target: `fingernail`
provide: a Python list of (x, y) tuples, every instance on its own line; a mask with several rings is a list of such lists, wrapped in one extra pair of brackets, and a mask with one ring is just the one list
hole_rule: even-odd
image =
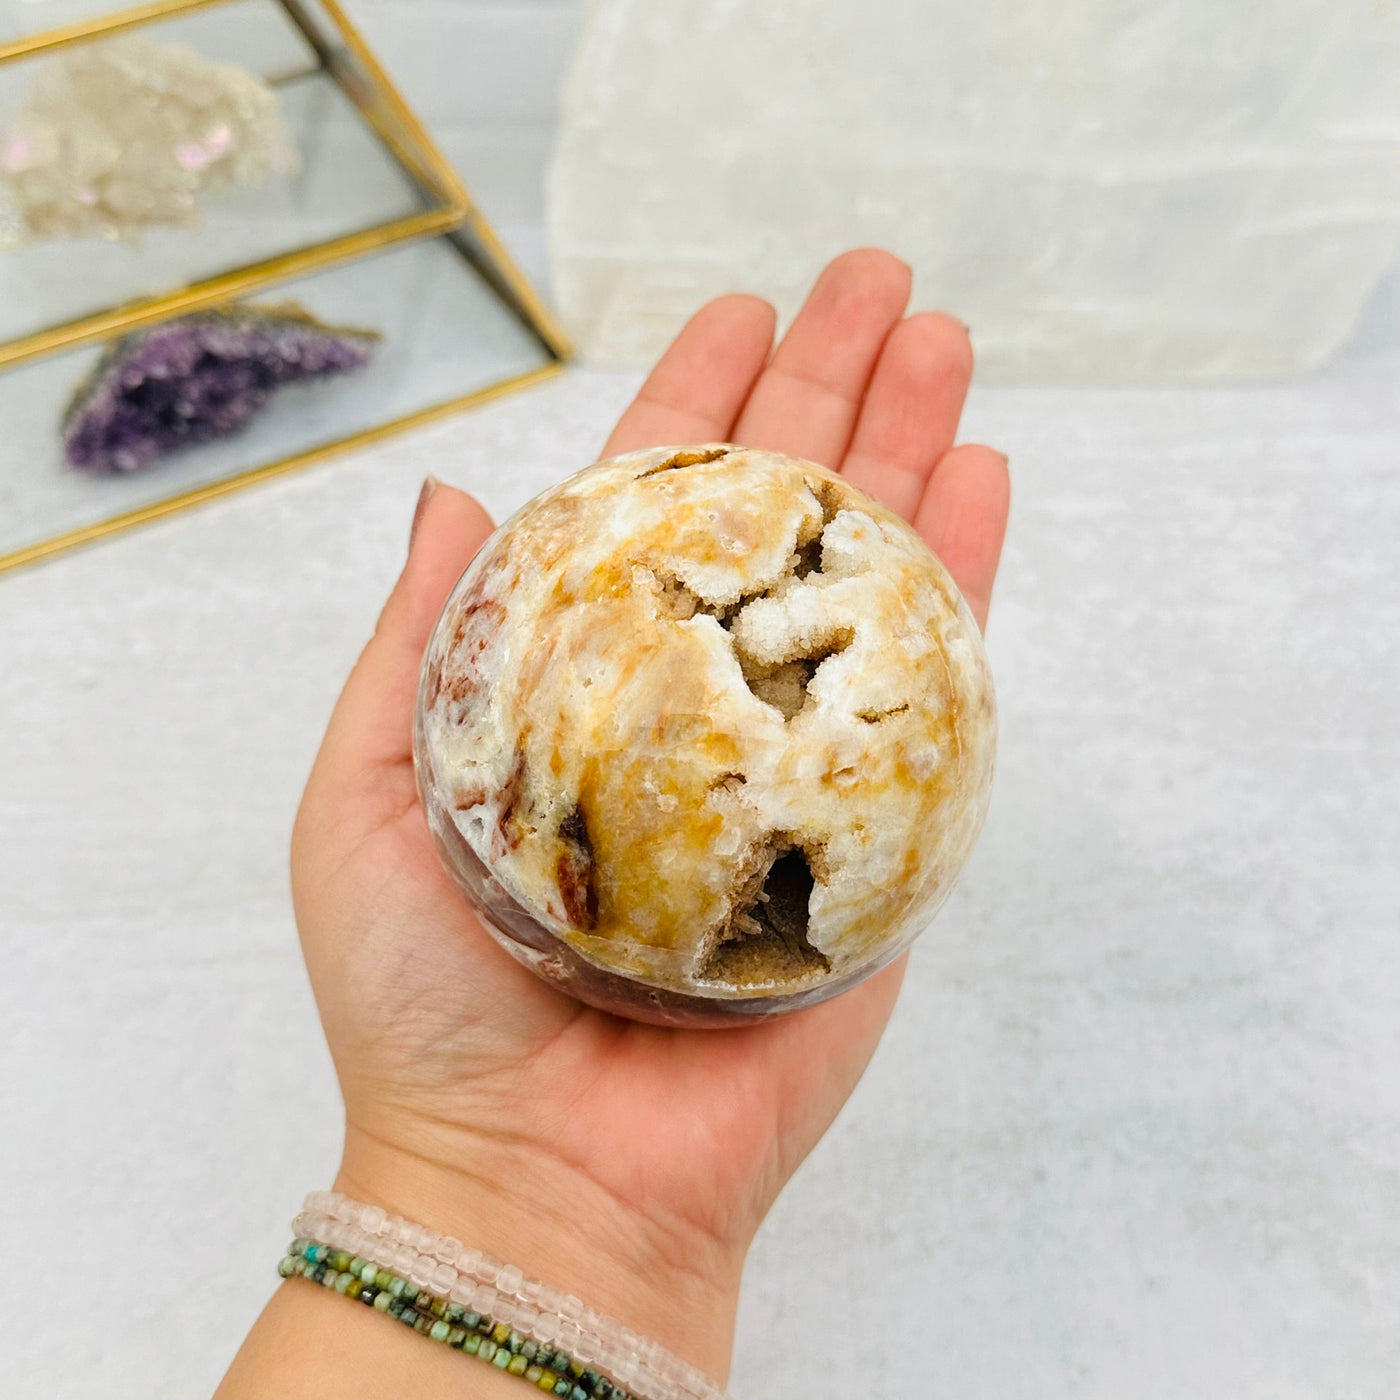
[(433, 493), (439, 484), (437, 478), (432, 475), (428, 475), (423, 482), (414, 512), (410, 533), (409, 548), (411, 549), (427, 505)]

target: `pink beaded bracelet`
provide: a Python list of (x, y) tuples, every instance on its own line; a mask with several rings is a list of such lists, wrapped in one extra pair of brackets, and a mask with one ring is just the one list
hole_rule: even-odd
[(730, 1400), (725, 1391), (699, 1370), (584, 1303), (456, 1239), (334, 1192), (311, 1192), (293, 1223), (293, 1235), (367, 1259), (457, 1304), (492, 1317), (536, 1341), (553, 1346), (606, 1373), (639, 1400)]

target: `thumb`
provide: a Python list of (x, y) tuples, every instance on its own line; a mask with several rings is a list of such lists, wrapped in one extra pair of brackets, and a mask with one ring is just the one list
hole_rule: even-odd
[(429, 477), (424, 483), (413, 523), (408, 560), (380, 615), (375, 630), (341, 692), (314, 766), (306, 797), (333, 802), (345, 815), (387, 771), (411, 771), (413, 720), (419, 670), (426, 643), (450, 591), (493, 528), (489, 515), (473, 497)]

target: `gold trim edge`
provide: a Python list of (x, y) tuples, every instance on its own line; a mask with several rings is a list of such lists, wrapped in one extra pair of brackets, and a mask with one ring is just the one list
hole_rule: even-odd
[(106, 34), (113, 34), (182, 13), (229, 3), (233, 0), (150, 0), (152, 2), (63, 26), (37, 32), (6, 44), (0, 44), (0, 63), (67, 46)]
[(372, 80), (410, 136), (429, 157), (430, 164), (452, 203), (462, 205), (462, 219), (479, 239), (523, 309), (534, 330), (558, 358), (569, 361), (575, 351), (559, 322), (526, 278), (475, 201), (461, 176), (442, 154), (434, 140), (400, 92), (338, 0), (319, 0), (319, 4), (343, 37), (349, 49)]
[(227, 300), (242, 297), (293, 278), (310, 275), (400, 244), (450, 232), (461, 225), (465, 211), (454, 207), (410, 215), (314, 245), (284, 253), (225, 272), (173, 292), (162, 293), (64, 323), (0, 345), (0, 370), (60, 351), (73, 349)]

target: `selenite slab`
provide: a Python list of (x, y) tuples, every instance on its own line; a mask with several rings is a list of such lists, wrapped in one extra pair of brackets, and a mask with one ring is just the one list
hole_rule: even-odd
[(971, 324), (983, 374), (997, 378), (1142, 381), (1247, 379), (1292, 374), (1320, 363), (1348, 333), (1364, 299), (1400, 246), (1400, 4), (1361, 0), (1281, 0), (1249, 7), (1194, 0), (1173, 4), (987, 0), (975, 5), (939, 0), (738, 0), (697, 6), (677, 0), (596, 0), (589, 10), (564, 95), (564, 117), (547, 184), (550, 250), (556, 299), (586, 355), (597, 363), (644, 365), (706, 298), (741, 288), (769, 297), (788, 318), (822, 262), (846, 246), (883, 244), (914, 265), (916, 304), (948, 308)]

